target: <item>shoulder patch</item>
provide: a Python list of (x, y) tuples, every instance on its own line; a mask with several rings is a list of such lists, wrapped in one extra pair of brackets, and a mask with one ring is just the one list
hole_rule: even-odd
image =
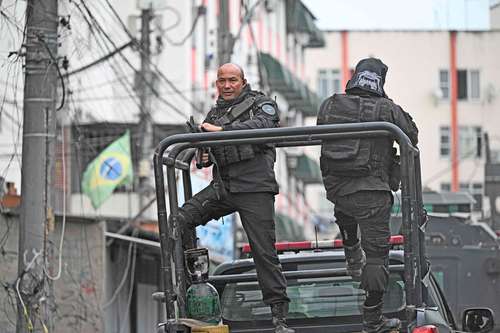
[(272, 116), (276, 114), (276, 109), (270, 104), (265, 104), (261, 106), (262, 111), (263, 111), (267, 114)]

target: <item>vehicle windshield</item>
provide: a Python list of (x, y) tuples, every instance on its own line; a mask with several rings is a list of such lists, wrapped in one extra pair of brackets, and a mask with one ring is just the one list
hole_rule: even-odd
[[(365, 291), (359, 288), (359, 282), (355, 282), (348, 276), (342, 277), (296, 279), (288, 280), (287, 294), (291, 301), (289, 307), (289, 314), (288, 318), (293, 319), (334, 317), (360, 315), (365, 296)], [(237, 283), (230, 283), (225, 286), (221, 299), (224, 319), (230, 321), (266, 320), (271, 318), (270, 308), (262, 302), (262, 295), (257, 282), (239, 282)], [(404, 289), (404, 282), (400, 273), (390, 273), (388, 289), (384, 297), (384, 312), (397, 312), (403, 310), (406, 303)]]

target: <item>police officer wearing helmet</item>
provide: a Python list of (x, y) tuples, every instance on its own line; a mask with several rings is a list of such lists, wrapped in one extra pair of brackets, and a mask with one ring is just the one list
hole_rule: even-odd
[[(399, 160), (393, 147), (394, 140), (386, 137), (361, 139), (345, 139), (326, 142), (322, 144), (320, 162), (324, 185), (327, 192), (327, 198), (335, 204), (335, 215), (343, 240), (348, 272), (355, 280), (359, 280), (367, 295), (363, 308), (363, 331), (369, 333), (379, 333), (399, 329), (401, 324), (399, 319), (387, 319), (382, 315), (383, 295), (388, 283), (388, 257), (390, 246), (390, 235), (389, 222), (393, 199), (391, 191), (399, 190)], [(318, 116), (317, 124), (331, 124), (385, 121), (395, 124), (409, 137), (414, 146), (418, 140), (418, 130), (410, 115), (388, 98), (384, 90), (384, 84), (388, 68), (381, 60), (374, 58), (366, 58), (358, 63), (352, 78), (346, 85), (346, 94), (334, 94), (322, 103)], [(358, 227), (361, 235), (358, 239)]]
[[(237, 211), (249, 240), (256, 268), (259, 284), (262, 291), (264, 303), (270, 305), (276, 333), (294, 333), (293, 329), (288, 328), (286, 321), (289, 299), (286, 293), (286, 283), (275, 247), (274, 197), (278, 192), (278, 185), (275, 179), (274, 168), (276, 152), (273, 146), (264, 144), (258, 145), (245, 144), (237, 145), (212, 146), (209, 153), (203, 153), (202, 160), (205, 167), (213, 164), (213, 180), (210, 185), (195, 195), (180, 208), (177, 215), (169, 218), (177, 218), (184, 227), (183, 244), (193, 244), (193, 229), (197, 226)], [(238, 65), (227, 63), (218, 68), (216, 84), (219, 95), (216, 104), (209, 112), (205, 120), (199, 127), (204, 131), (211, 132), (279, 127), (279, 115), (276, 103), (262, 93), (251, 89), (244, 76), (244, 72)]]

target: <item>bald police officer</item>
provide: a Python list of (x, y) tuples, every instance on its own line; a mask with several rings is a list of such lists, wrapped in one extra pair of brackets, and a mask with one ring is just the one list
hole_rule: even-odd
[[(193, 241), (188, 239), (196, 226), (205, 224), (209, 221), (235, 212), (239, 213), (243, 227), (248, 237), (253, 255), (260, 287), (262, 291), (264, 303), (270, 305), (275, 332), (284, 333), (294, 333), (293, 329), (288, 328), (286, 321), (289, 299), (286, 292), (286, 283), (275, 247), (274, 197), (278, 192), (278, 185), (275, 179), (274, 168), (276, 153), (273, 145), (259, 145), (245, 144), (241, 145), (211, 146), (211, 154), (203, 153), (202, 161), (206, 167), (213, 163), (213, 180), (210, 185), (195, 195), (182, 206), (176, 216), (185, 227), (183, 235), (185, 245)], [(214, 107), (210, 110), (205, 120), (199, 127), (204, 131), (211, 132), (279, 127), (279, 115), (276, 103), (262, 93), (251, 89), (244, 76), (244, 72), (238, 65), (227, 63), (218, 68), (216, 85), (219, 96)]]
[[(361, 287), (366, 291), (367, 295), (363, 308), (363, 331), (369, 333), (381, 333), (400, 329), (399, 319), (387, 319), (382, 315), (383, 297), (388, 281), (388, 260), (390, 232), (389, 225), (390, 214), (393, 201), (391, 190), (398, 190), (400, 180), (394, 177), (398, 170), (394, 166), (396, 158), (393, 147), (393, 139), (385, 138), (369, 139), (346, 139), (327, 142), (322, 145), (321, 151), (320, 164), (328, 199), (335, 204), (335, 215), (343, 240), (348, 272), (355, 280), (361, 280)], [(385, 121), (393, 123), (402, 129), (409, 137), (414, 145), (417, 145), (418, 130), (410, 115), (388, 98), (383, 88), (388, 67), (380, 60), (375, 58), (366, 58), (358, 63), (352, 78), (346, 85), (346, 94), (335, 94), (324, 101), (318, 115), (318, 124), (331, 124)], [(362, 238), (358, 239), (358, 227)]]

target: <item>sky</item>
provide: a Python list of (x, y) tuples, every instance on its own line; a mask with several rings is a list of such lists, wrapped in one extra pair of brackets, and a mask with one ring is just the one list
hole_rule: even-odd
[(317, 18), (316, 22), (319, 28), (325, 30), (489, 30), (489, 9), (490, 3), (498, 2), (498, 0), (301, 0)]

